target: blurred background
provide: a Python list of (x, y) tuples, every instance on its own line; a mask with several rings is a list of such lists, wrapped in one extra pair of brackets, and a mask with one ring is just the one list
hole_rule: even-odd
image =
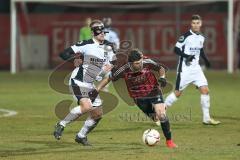
[[(11, 17), (10, 0), (1, 0), (0, 11), (0, 33), (1, 37), (0, 41), (0, 70), (10, 70), (11, 63), (15, 63), (16, 72), (31, 69), (52, 69), (62, 61), (58, 56), (59, 52), (80, 40), (80, 31), (86, 24), (86, 19), (98, 19), (111, 18), (111, 27), (121, 41), (126, 40), (131, 40), (134, 45), (144, 51), (144, 53), (151, 57), (156, 57), (170, 68), (175, 69), (177, 64), (177, 56), (173, 53), (173, 48), (179, 36), (188, 30), (191, 16), (193, 14), (198, 14), (202, 16), (203, 20), (202, 32), (206, 36), (205, 49), (212, 65), (212, 69), (226, 70), (228, 65), (227, 44), (228, 1), (206, 1), (202, 2), (198, 1), (178, 2), (114, 2), (109, 3), (101, 2), (63, 2), (45, 1), (41, 2), (37, 1), (33, 2), (15, 2), (16, 10), (16, 16), (13, 28), (16, 32), (16, 47), (14, 50), (16, 57), (11, 61), (11, 45), (10, 41), (11, 33)], [(234, 62), (234, 70), (240, 67), (239, 59), (240, 49), (239, 36), (240, 24), (239, 26), (240, 3), (238, 0), (234, 0), (233, 9), (234, 13), (233, 20), (234, 46), (233, 50)]]
[[(51, 160), (81, 159), (93, 160), (99, 159), (110, 160), (121, 160), (125, 159), (132, 160), (157, 160), (161, 159), (168, 160), (239, 160), (240, 154), (239, 150), (240, 142), (240, 100), (239, 96), (240, 86), (239, 62), (240, 46), (239, 36), (240, 26), (240, 0), (184, 0), (155, 0), (156, 2), (148, 2), (153, 0), (139, 0), (142, 2), (121, 2), (117, 0), (110, 2), (94, 2), (90, 0), (64, 0), (68, 2), (58, 2), (63, 0), (0, 0), (0, 159), (9, 160), (44, 159)], [(125, 83), (120, 81), (109, 87), (109, 92), (101, 92), (104, 103), (104, 117), (99, 125), (89, 136), (90, 141), (95, 145), (91, 148), (86, 148), (75, 144), (74, 140), (75, 134), (83, 123), (81, 122), (74, 123), (66, 129), (62, 140), (57, 142), (51, 134), (57, 121), (70, 111), (69, 105), (76, 106), (68, 87), (67, 79), (73, 68), (73, 64), (68, 63), (68, 69), (59, 71), (56, 67), (64, 62), (58, 57), (59, 52), (80, 40), (89, 38), (89, 29), (86, 25), (90, 20), (97, 19), (104, 20), (111, 34), (105, 35), (118, 46), (119, 41), (129, 40), (133, 43), (133, 47), (138, 47), (151, 57), (157, 58), (171, 69), (167, 76), (168, 83), (174, 86), (176, 77), (177, 57), (173, 50), (174, 46), (180, 35), (188, 31), (192, 14), (202, 15), (203, 23), (202, 31), (206, 38), (205, 45), (205, 51), (212, 65), (211, 69), (204, 72), (209, 82), (211, 99), (211, 113), (214, 118), (221, 121), (222, 125), (212, 127), (201, 124), (202, 113), (200, 105), (199, 95), (194, 84), (184, 91), (184, 96), (172, 107), (167, 110), (172, 127), (174, 140), (180, 147), (176, 150), (170, 150), (165, 147), (164, 140), (156, 147), (146, 147), (142, 142), (142, 135), (143, 131), (150, 128), (161, 129), (145, 118), (138, 108), (127, 103)], [(164, 97), (171, 93), (164, 90)], [(119, 94), (121, 88), (124, 94)]]

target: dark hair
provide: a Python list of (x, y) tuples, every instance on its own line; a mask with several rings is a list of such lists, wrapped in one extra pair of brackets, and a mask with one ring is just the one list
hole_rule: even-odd
[(103, 22), (100, 20), (94, 20), (90, 23), (89, 27), (92, 28), (93, 25), (96, 24), (102, 24), (103, 26)]
[(196, 14), (194, 14), (193, 16), (192, 14), (191, 20), (201, 20), (202, 19), (200, 15)]
[(142, 52), (138, 49), (132, 49), (129, 53), (128, 58), (128, 62), (130, 62), (139, 61), (143, 56)]

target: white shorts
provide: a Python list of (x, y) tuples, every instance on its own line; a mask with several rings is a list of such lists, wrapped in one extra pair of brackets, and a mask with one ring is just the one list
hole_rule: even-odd
[(209, 85), (208, 84), (207, 80), (201, 68), (200, 67), (198, 68), (185, 70), (181, 72), (178, 72), (177, 77), (176, 83), (176, 87), (175, 90), (181, 91), (185, 89), (188, 85), (192, 83), (193, 84), (198, 87), (205, 86)]
[[(94, 84), (90, 83), (87, 83), (79, 81), (74, 79), (70, 79), (70, 87), (71, 85), (70, 89), (73, 94), (74, 99), (77, 100), (78, 104), (79, 104), (80, 99), (83, 98), (89, 98), (88, 94), (89, 92), (90, 91), (95, 88)], [(94, 102), (91, 104), (95, 107), (101, 106), (102, 104), (102, 100), (101, 100), (99, 95), (98, 95)]]

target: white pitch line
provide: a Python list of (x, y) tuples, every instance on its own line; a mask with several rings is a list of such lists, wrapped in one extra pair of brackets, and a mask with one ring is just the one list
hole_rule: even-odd
[(0, 109), (0, 112), (4, 112), (4, 114), (1, 114), (0, 117), (6, 117), (13, 116), (17, 114), (17, 112), (15, 111), (4, 109)]

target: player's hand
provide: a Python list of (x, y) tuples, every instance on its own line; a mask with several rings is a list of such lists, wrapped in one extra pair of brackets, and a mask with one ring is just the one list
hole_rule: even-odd
[(194, 58), (195, 60), (195, 56), (193, 55), (189, 55), (186, 59), (185, 64), (186, 62), (186, 64), (188, 67)]
[(165, 78), (159, 78), (158, 81), (159, 82), (161, 87), (165, 87), (167, 84), (167, 82)]
[(88, 92), (88, 95), (91, 101), (94, 102), (97, 97), (99, 93), (96, 89), (92, 89), (92, 90)]
[(103, 67), (103, 71), (106, 73), (110, 71), (111, 71), (111, 70), (113, 67), (113, 65), (109, 64), (105, 64)]
[(191, 61), (196, 58), (195, 57), (194, 55), (189, 55), (186, 60), (188, 62), (193, 62)]

